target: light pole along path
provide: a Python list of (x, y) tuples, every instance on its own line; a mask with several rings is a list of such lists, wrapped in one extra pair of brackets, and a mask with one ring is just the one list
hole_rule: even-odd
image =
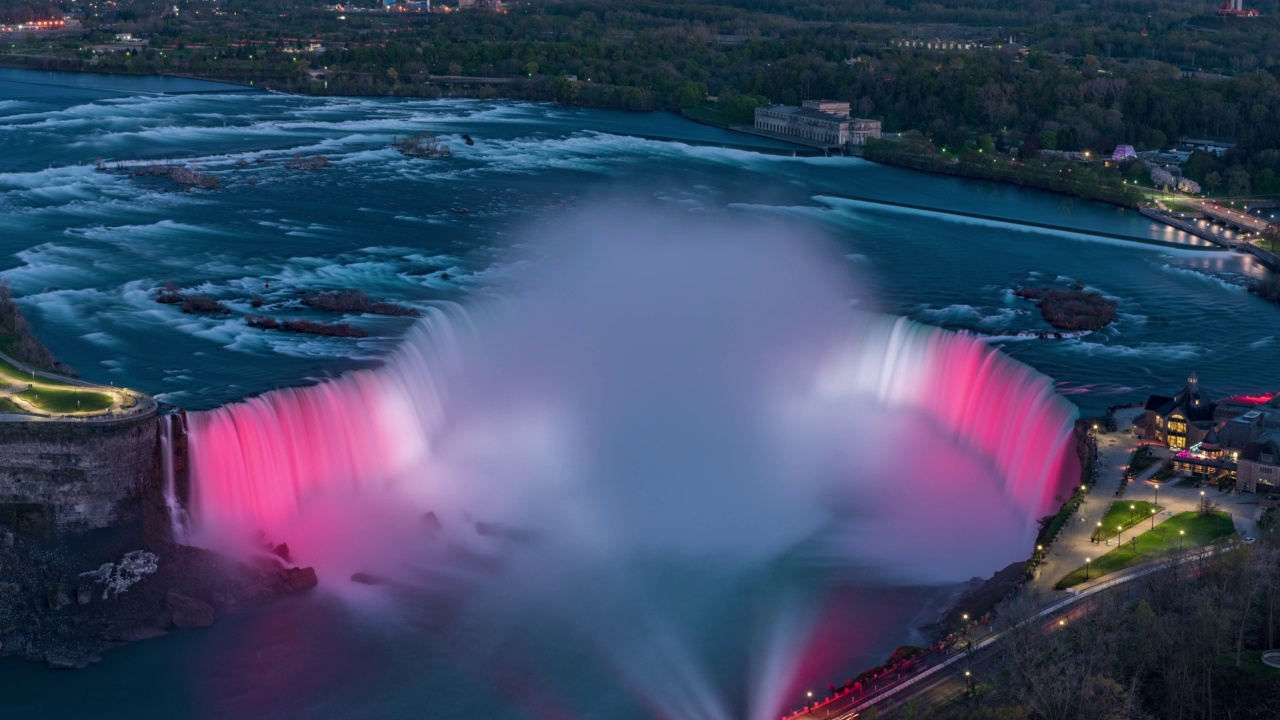
[[(1117, 573), (1117, 577), (1102, 582), (1086, 590), (1055, 602), (1016, 624), (1015, 628), (1057, 613), (1063, 609), (1097, 594), (1156, 572), (1212, 556), (1219, 548), (1210, 548), (1199, 552), (1191, 553), (1171, 564), (1158, 560)], [(850, 720), (862, 712), (888, 699), (898, 695), (976, 652), (988, 647), (1002, 639), (1009, 630), (1003, 630), (989, 635), (975, 643), (969, 648), (909, 679), (872, 697), (832, 718), (832, 720)]]

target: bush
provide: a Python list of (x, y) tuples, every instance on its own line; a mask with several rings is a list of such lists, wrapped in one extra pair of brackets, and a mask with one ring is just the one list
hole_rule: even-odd
[(302, 319), (280, 321), (263, 315), (253, 315), (245, 318), (245, 323), (252, 327), (270, 330), (279, 330), (333, 337), (341, 337), (362, 338), (368, 336), (368, 332), (345, 323), (325, 324)]
[(370, 301), (365, 293), (357, 290), (344, 290), (327, 292), (313, 292), (306, 294), (302, 300), (303, 305), (317, 309), (333, 312), (354, 312), (393, 316), (419, 316), (419, 311), (391, 303)]
[(12, 288), (8, 279), (0, 280), (0, 335), (6, 336), (9, 341), (6, 351), (16, 359), (34, 367), (74, 377), (76, 373), (73, 369), (59, 361), (55, 355), (36, 338), (20, 309), (12, 297)]
[(230, 310), (221, 302), (207, 295), (189, 295), (183, 297), (181, 308), (182, 312), (187, 314), (210, 313), (216, 313), (223, 314), (230, 313)]

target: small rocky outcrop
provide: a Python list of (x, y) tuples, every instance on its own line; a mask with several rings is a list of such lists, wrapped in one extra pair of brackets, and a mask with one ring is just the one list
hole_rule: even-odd
[(280, 320), (262, 315), (253, 315), (245, 317), (245, 323), (251, 327), (268, 330), (277, 330), (334, 337), (363, 338), (369, 336), (366, 331), (346, 323), (320, 323), (302, 319)]
[(352, 575), (350, 579), (353, 583), (368, 585), (381, 585), (387, 582), (385, 579), (373, 574), (362, 572), (357, 572)]
[(371, 301), (364, 292), (357, 290), (341, 290), (337, 291), (320, 292), (312, 291), (304, 295), (301, 301), (304, 306), (324, 311), (348, 313), (352, 312), (391, 316), (417, 317), (421, 314), (417, 310), (392, 303)]
[(232, 312), (225, 304), (206, 294), (186, 293), (172, 283), (166, 283), (164, 286), (154, 291), (153, 298), (157, 303), (179, 305), (183, 313), (190, 314), (201, 314), (205, 313), (226, 314)]
[(316, 155), (308, 157), (304, 157), (299, 154), (294, 154), (292, 160), (286, 162), (285, 167), (292, 170), (313, 171), (325, 168), (330, 164), (330, 160), (326, 157), (322, 155)]
[(438, 517), (432, 510), (423, 515), (422, 520), (427, 527), (433, 534), (441, 531), (443, 527), (441, 522)]
[(1014, 292), (1019, 297), (1034, 301), (1038, 304), (1042, 317), (1056, 329), (1071, 331), (1096, 331), (1114, 322), (1118, 303), (1097, 292), (1086, 290), (1078, 284), (1068, 289), (1019, 287)]
[(170, 590), (167, 595), (166, 606), (169, 621), (176, 627), (181, 628), (209, 627), (214, 623), (216, 615), (213, 606), (200, 600), (186, 596), (174, 590)]
[(424, 131), (394, 142), (393, 146), (404, 155), (416, 158), (432, 159), (449, 157), (452, 153), (449, 148), (438, 140), (432, 132)]

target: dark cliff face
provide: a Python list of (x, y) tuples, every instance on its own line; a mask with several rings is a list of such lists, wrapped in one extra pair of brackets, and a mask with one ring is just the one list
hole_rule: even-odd
[(242, 561), (175, 543), (164, 493), (165, 460), (159, 442), (162, 424), (171, 428), (176, 494), (184, 504), (189, 493), (184, 422), (150, 416), (113, 424), (33, 422), (0, 423), (0, 655), (17, 655), (58, 667), (82, 667), (113, 646), (164, 635), (171, 629), (210, 625), (223, 613), (317, 585), (317, 577), (312, 569), (291, 567), (281, 557), (265, 552)]
[(0, 422), (0, 526), (21, 536), (44, 540), (103, 529), (141, 528), (148, 509), (148, 497), (160, 490), (157, 419), (150, 416), (118, 423), (66, 422)]

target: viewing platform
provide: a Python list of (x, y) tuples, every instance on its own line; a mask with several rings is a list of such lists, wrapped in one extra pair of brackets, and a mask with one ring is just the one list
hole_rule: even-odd
[(154, 415), (158, 408), (157, 402), (150, 396), (130, 389), (106, 386), (36, 369), (4, 353), (0, 353), (0, 422), (51, 422), (106, 423), (136, 420)]

